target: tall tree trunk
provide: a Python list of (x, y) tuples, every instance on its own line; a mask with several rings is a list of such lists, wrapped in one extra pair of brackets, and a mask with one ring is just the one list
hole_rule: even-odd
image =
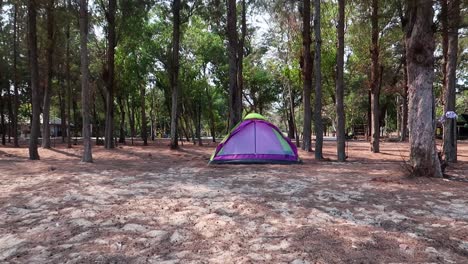
[(312, 151), (311, 142), (311, 113), (312, 115), (310, 99), (311, 98), (312, 80), (312, 61), (310, 48), (311, 44), (311, 38), (310, 21), (311, 17), (310, 10), (311, 9), (310, 0), (304, 0), (303, 5), (303, 28), (302, 32), (303, 54), (304, 63), (303, 64), (303, 107), (304, 111), (303, 128), (303, 144), (302, 148), (307, 151)]
[(54, 45), (54, 0), (49, 0), (46, 8), (47, 22), (47, 36), (46, 59), (47, 68), (46, 71), (47, 79), (44, 88), (43, 109), (42, 146), (44, 148), (51, 148), (50, 129), (49, 120), (50, 122), (50, 104), (52, 89), (51, 85), (52, 83), (52, 73), (53, 65), (52, 65)]
[(236, 126), (241, 119), (241, 115), (240, 108), (242, 104), (241, 97), (239, 97), (239, 89), (237, 81), (238, 73), (238, 63), (237, 59), (238, 49), (237, 19), (236, 4), (236, 0), (227, 0), (227, 34), (228, 40), (229, 74), (229, 128), (231, 129)]
[(1, 95), (1, 88), (0, 90), (0, 127), (2, 136), (1, 143), (2, 145), (6, 145), (6, 130), (4, 112), (4, 105), (3, 100), (4, 102), (4, 96)]
[(31, 84), (32, 106), (32, 119), (30, 139), (29, 146), (29, 158), (32, 160), (38, 160), (40, 159), (38, 151), (38, 139), (40, 131), (40, 104), (39, 81), (38, 65), (37, 40), (36, 18), (37, 14), (37, 5), (36, 0), (29, 0), (28, 5), (28, 38), (29, 44), (30, 64)]
[(143, 145), (146, 146), (148, 145), (147, 140), (147, 125), (145, 103), (145, 86), (143, 85), (142, 84), (140, 89), (141, 103), (141, 136), (143, 141)]
[(322, 149), (323, 143), (323, 133), (322, 110), (322, 90), (321, 61), (321, 30), (320, 26), (321, 22), (321, 7), (320, 0), (314, 0), (314, 12), (315, 10), (314, 19), (315, 45), (315, 97), (315, 106), (314, 110), (315, 128), (316, 139), (315, 144), (315, 159), (318, 160), (323, 159)]
[(118, 98), (120, 111), (121, 116), (120, 121), (120, 128), (119, 143), (125, 143), (125, 101), (121, 96)]
[(179, 60), (180, 38), (180, 18), (181, 0), (173, 0), (173, 28), (172, 51), (171, 72), (170, 81), (172, 89), (172, 96), (171, 119), (171, 143), (170, 145), (171, 149), (178, 149), (178, 137), (177, 133), (178, 123), (178, 110), (179, 76)]
[(208, 101), (209, 112), (210, 126), (210, 133), (212, 138), (212, 142), (216, 142), (216, 137), (215, 132), (216, 134), (215, 123), (215, 117), (213, 112), (214, 110), (212, 99), (212, 97), (208, 89), (208, 87), (206, 87), (206, 93)]
[(9, 120), (8, 125), (8, 143), (11, 143), (12, 130), (12, 126), (13, 112), (13, 98), (10, 92), (10, 85), (8, 81), (8, 85), (6, 88), (7, 101), (8, 119)]
[[(404, 78), (403, 89), (402, 100), (403, 98), (401, 115), (400, 134), (400, 141), (404, 142), (406, 140), (408, 132), (408, 81), (407, 66), (406, 51), (406, 47), (407, 46), (403, 45), (402, 58), (403, 69)], [(398, 10), (401, 23), (401, 28), (404, 34), (406, 31), (407, 19), (404, 15), (403, 8), (403, 0), (401, 0), (398, 2)]]
[(295, 125), (294, 115), (293, 111), (294, 109), (290, 102), (289, 103), (289, 96), (285, 96), (286, 111), (286, 115), (288, 130), (288, 137), (291, 139), (295, 139)]
[(80, 27), (80, 42), (81, 50), (80, 48), (81, 64), (81, 82), (82, 92), (81, 96), (82, 104), (82, 114), (83, 126), (82, 131), (84, 150), (82, 160), (82, 162), (93, 162), (92, 153), (91, 141), (90, 116), (90, 90), (89, 85), (88, 52), (88, 4), (87, 0), (80, 0), (80, 17), (79, 21)]
[[(66, 93), (67, 101), (66, 105), (67, 111), (66, 115), (67, 119), (67, 128), (66, 132), (67, 140), (67, 147), (70, 148), (72, 147), (72, 142), (71, 123), (72, 117), (71, 113), (72, 105), (72, 89), (71, 85), (70, 62), (70, 41), (71, 43), (70, 34), (70, 21), (71, 20), (67, 19), (66, 32), (66, 87), (67, 91)], [(67, 11), (70, 11), (71, 5), (71, 0), (67, 0)], [(75, 126), (77, 125), (75, 121)]]
[(400, 141), (404, 142), (406, 140), (408, 132), (408, 83), (407, 70), (406, 59), (405, 57), (404, 70), (404, 89), (402, 99), (403, 97), (402, 108), (402, 115), (401, 130), (401, 134)]
[(94, 131), (96, 139), (95, 143), (96, 145), (100, 145), (100, 124), (96, 108), (96, 100), (93, 100), (93, 108), (92, 112), (93, 116), (93, 121), (94, 119), (95, 123)]
[[(61, 121), (61, 131), (62, 143), (65, 143), (66, 141), (66, 133), (65, 133), (67, 125), (66, 124), (66, 104), (65, 100), (64, 91), (60, 90), (59, 89), (59, 94), (58, 92), (59, 98), (60, 117)], [(61, 77), (60, 82), (60, 87), (67, 87), (63, 84), (63, 80)]]
[(116, 4), (116, 0), (109, 0), (109, 4), (108, 9), (106, 15), (108, 26), (108, 40), (107, 63), (106, 90), (106, 110), (105, 133), (105, 148), (110, 149), (114, 148), (114, 132), (113, 134), (114, 126), (114, 91), (115, 83), (114, 85), (115, 73), (114, 75), (115, 70), (114, 59), (116, 42), (115, 23)]
[(290, 118), (292, 122), (294, 133), (295, 142), (297, 147), (300, 147), (300, 138), (298, 132), (296, 119), (295, 121), (295, 111), (294, 94), (291, 87), (291, 86), (290, 82), (288, 85), (288, 89), (290, 104)]
[(18, 27), (17, 23), (18, 13), (18, 4), (14, 4), (13, 38), (13, 79), (14, 91), (13, 110), (12, 127), (14, 134), (14, 147), (19, 147), (18, 119), (19, 107), (19, 103), (18, 80), (18, 72), (17, 68), (18, 50)]
[[(460, 16), (460, 0), (449, 0), (448, 5), (448, 16), (450, 19), (447, 26), (448, 40), (446, 68), (445, 70), (446, 76), (444, 86), (444, 113), (451, 111), (455, 111), (456, 101), (456, 73), (458, 49), (458, 31)], [(456, 119), (448, 119), (444, 125), (444, 142), (443, 147), (445, 158), (448, 162), (457, 162), (457, 136)]]
[(406, 140), (408, 132), (408, 78), (407, 69), (406, 50), (406, 46), (404, 46), (403, 49), (403, 73), (404, 77), (402, 101), (401, 121), (400, 128), (400, 141), (404, 142)]
[(156, 126), (156, 115), (155, 111), (154, 94), (155, 88), (153, 87), (151, 91), (151, 101), (150, 114), (151, 130), (150, 132), (151, 136), (151, 140), (153, 141), (155, 140)]
[(434, 58), (433, 54), (435, 45), (434, 41), (433, 24), (433, 16), (432, 1), (418, 0), (420, 1), (408, 1), (408, 8), (409, 20), (406, 30), (406, 47), (409, 94), (409, 126), (410, 136), (409, 140), (410, 144), (410, 160), (413, 176), (442, 177), (442, 173), (439, 159), (436, 150), (434, 131), (435, 129), (435, 123), (433, 117), (433, 104), (434, 100), (433, 91), (434, 65)]
[(244, 84), (243, 77), (243, 66), (244, 50), (245, 42), (247, 31), (247, 26), (246, 15), (247, 9), (246, 0), (242, 0), (241, 3), (242, 7), (241, 20), (241, 35), (238, 46), (237, 63), (238, 67), (237, 72), (237, 88), (236, 92), (237, 100), (237, 104), (236, 109), (239, 115), (240, 120), (242, 117), (242, 96)]
[(197, 116), (196, 121), (197, 119), (196, 130), (196, 134), (198, 141), (198, 146), (202, 146), (203, 145), (201, 133), (201, 125), (202, 109), (201, 102), (199, 98), (197, 105), (197, 111), (196, 111)]
[(371, 47), (371, 86), (370, 88), (371, 94), (371, 151), (374, 153), (380, 153), (380, 146), (379, 142), (380, 138), (380, 124), (379, 119), (380, 115), (379, 110), (380, 110), (379, 103), (380, 90), (379, 83), (379, 47), (378, 43), (379, 39), (378, 14), (378, 0), (372, 0), (372, 7), (371, 22), (372, 32), (371, 36), (372, 40)]
[(132, 140), (131, 144), (133, 145), (133, 140), (135, 136), (135, 114), (133, 108), (130, 103), (130, 99), (128, 97), (127, 100), (127, 106), (129, 121), (130, 126), (131, 142)]
[[(7, 141), (6, 140), (7, 134), (9, 134), (5, 123), (5, 103), (8, 99), (9, 91), (9, 84), (7, 80), (7, 77), (2, 76), (3, 73), (0, 69), (0, 128), (2, 139), (2, 145), (6, 145)], [(5, 64), (6, 62), (3, 58), (3, 56), (0, 56), (0, 64)], [(0, 35), (4, 34), (3, 33), (1, 22), (1, 19), (0, 21)], [(0, 11), (3, 5), (0, 1)], [(5, 90), (5, 94), (3, 94), (3, 90)], [(11, 115), (8, 117), (11, 118)]]
[(445, 94), (446, 88), (445, 90), (447, 76), (447, 72), (448, 50), (448, 0), (440, 0), (441, 9), (440, 20), (441, 25), (442, 47), (442, 58), (443, 56), (441, 71), (442, 69), (442, 79), (443, 77), (442, 84), (443, 88), (444, 88), (442, 92), (445, 100)]
[(338, 23), (337, 28), (338, 42), (337, 59), (336, 92), (336, 102), (337, 124), (336, 134), (337, 138), (337, 155), (338, 161), (342, 162), (346, 160), (345, 145), (345, 124), (344, 101), (344, 32), (345, 10), (345, 0), (338, 0), (339, 9), (338, 14)]

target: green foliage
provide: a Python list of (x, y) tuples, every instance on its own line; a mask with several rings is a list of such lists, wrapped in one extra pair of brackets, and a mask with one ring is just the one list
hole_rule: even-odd
[[(140, 126), (139, 109), (143, 106), (148, 116), (148, 124), (161, 135), (168, 134), (171, 105), (171, 88), (168, 74), (171, 66), (172, 30), (172, 1), (149, 1), (119, 0), (116, 17), (117, 39), (115, 58), (116, 111), (114, 124), (119, 127), (122, 110), (125, 114), (125, 129), (129, 135), (131, 124), (128, 118), (135, 119), (136, 135)], [(292, 102), (297, 129), (302, 131), (302, 72), (301, 65), (302, 41), (301, 2), (280, 0), (262, 1), (247, 1), (248, 9), (247, 17), (248, 27), (244, 53), (243, 69), (244, 87), (243, 100), (245, 112), (259, 112), (282, 121), (277, 123), (285, 130)], [(223, 1), (182, 0), (181, 23), (180, 72), (179, 76), (181, 120), (180, 125), (185, 131), (194, 131), (199, 115), (203, 134), (207, 136), (213, 128), (218, 137), (226, 133), (228, 115), (228, 60), (226, 34), (226, 7)], [(367, 124), (368, 95), (370, 68), (370, 1), (348, 1), (346, 6), (345, 53), (345, 105), (347, 129)], [(403, 95), (404, 81), (403, 53), (404, 49), (404, 37), (400, 19), (400, 1), (390, 0), (381, 0), (379, 12), (379, 49), (381, 69), (381, 119), (388, 131), (396, 131), (397, 109), (396, 98)], [(80, 126), (80, 74), (78, 16), (76, 3), (67, 8), (64, 1), (58, 1), (55, 7), (55, 34), (53, 92), (51, 113), (53, 117), (59, 117), (61, 104), (66, 94), (66, 28), (70, 24), (70, 80), (76, 113), (72, 122)], [(30, 110), (26, 7), (22, 1), (5, 1), (0, 24), (0, 90), (2, 94), (11, 93), (13, 77), (12, 54), (13, 4), (18, 4), (18, 61), (17, 70), (20, 108), (19, 115), (22, 122), (29, 121)], [(106, 1), (91, 2), (89, 47), (91, 86), (93, 97), (93, 121), (98, 131), (103, 127), (105, 116), (105, 72), (107, 43), (106, 36)], [(322, 1), (322, 43), (323, 111), (322, 116), (330, 126), (335, 122), (335, 86), (337, 3), (333, 1)], [(467, 30), (462, 28), (459, 43), (460, 48), (457, 72), (458, 77), (457, 112), (468, 112), (468, 58)], [(46, 28), (44, 7), (41, 3), (38, 18), (38, 36), (40, 75), (45, 73)], [(441, 91), (442, 87), (440, 33), (436, 32), (438, 43), (436, 53), (436, 76), (434, 91), (437, 98), (437, 114), (441, 114)], [(142, 103), (140, 89), (145, 89), (145, 97)]]

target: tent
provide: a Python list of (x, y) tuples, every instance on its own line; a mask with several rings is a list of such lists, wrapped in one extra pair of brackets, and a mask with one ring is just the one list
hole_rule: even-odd
[(298, 155), (296, 146), (287, 138), (283, 136), (280, 130), (274, 125), (269, 122), (260, 114), (252, 113), (245, 117), (243, 121), (236, 126), (224, 139), (217, 147), (208, 164), (216, 164), (235, 163), (239, 164), (248, 163), (292, 164), (301, 162)]

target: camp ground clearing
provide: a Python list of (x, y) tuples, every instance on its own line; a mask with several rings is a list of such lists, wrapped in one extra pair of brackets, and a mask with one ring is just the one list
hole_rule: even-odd
[[(98, 146), (94, 150), (95, 163), (89, 164), (78, 163), (82, 150), (78, 146), (68, 150), (64, 144), (41, 152), (41, 161), (28, 161), (26, 148), (0, 148), (0, 262), (5, 263), (295, 263), (468, 263), (468, 155), (468, 141), (459, 141), (459, 162), (447, 168), (449, 179), (407, 178), (401, 161), (407, 156), (407, 143), (383, 142), (380, 154), (369, 154), (367, 141), (350, 141), (348, 148), (349, 161), (345, 163), (315, 161), (301, 149), (299, 153), (304, 165), (226, 165), (206, 166), (215, 147), (207, 142), (201, 147), (185, 143), (179, 152), (167, 149), (167, 141), (157, 140), (148, 147), (123, 145), (111, 151)], [(324, 151), (325, 156), (333, 158), (336, 143), (326, 141)]]

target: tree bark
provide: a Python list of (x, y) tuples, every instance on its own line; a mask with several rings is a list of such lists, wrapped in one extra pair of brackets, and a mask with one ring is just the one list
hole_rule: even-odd
[[(447, 37), (448, 41), (447, 49), (446, 66), (445, 70), (446, 76), (444, 86), (444, 114), (448, 111), (455, 111), (456, 101), (456, 73), (458, 49), (458, 31), (460, 16), (460, 0), (449, 0), (448, 3), (447, 14), (450, 19), (447, 26)], [(446, 161), (451, 162), (457, 162), (457, 138), (456, 119), (448, 119), (444, 125), (444, 138), (443, 149)]]
[[(402, 100), (403, 98), (401, 114), (400, 133), (400, 141), (404, 142), (407, 138), (408, 130), (408, 77), (407, 70), (406, 47), (407, 46), (403, 45), (402, 58), (403, 72), (404, 78), (403, 89)], [(404, 15), (403, 8), (403, 0), (398, 1), (398, 10), (401, 23), (401, 28), (404, 34), (406, 31), (407, 19)]]
[(408, 7), (409, 21), (406, 29), (406, 51), (408, 78), (409, 104), (409, 126), (410, 136), (409, 140), (410, 144), (410, 161), (413, 176), (442, 177), (442, 173), (439, 159), (436, 151), (434, 129), (435, 131), (435, 123), (433, 117), (433, 108), (434, 100), (433, 93), (434, 65), (434, 58), (433, 54), (435, 45), (434, 41), (433, 24), (432, 20), (433, 16), (432, 1), (419, 0), (417, 1), (408, 1)]
[(120, 111), (121, 116), (120, 121), (120, 130), (119, 143), (125, 143), (125, 100), (121, 97), (118, 98)]
[(49, 126), (50, 118), (50, 104), (52, 89), (51, 85), (52, 83), (53, 66), (52, 63), (53, 59), (54, 43), (54, 0), (49, 0), (46, 8), (47, 24), (47, 36), (46, 59), (46, 76), (47, 80), (44, 88), (43, 107), (42, 146), (44, 148), (51, 148), (50, 129), (50, 124)]
[(81, 95), (82, 105), (82, 118), (83, 126), (82, 131), (84, 150), (82, 160), (82, 162), (93, 162), (92, 153), (91, 141), (90, 116), (90, 97), (88, 59), (88, 50), (87, 46), (88, 42), (88, 4), (87, 0), (80, 0), (80, 17), (79, 21), (80, 27), (80, 44), (81, 48), (80, 52), (81, 60), (81, 85), (82, 91)]
[(380, 94), (379, 77), (379, 47), (378, 43), (379, 39), (378, 14), (378, 0), (372, 0), (372, 12), (371, 17), (372, 37), (371, 50), (371, 89), (370, 87), (371, 95), (371, 151), (374, 153), (380, 153), (380, 121), (379, 123), (380, 114), (379, 109), (380, 111), (379, 98)]
[(108, 10), (106, 14), (107, 21), (108, 27), (108, 39), (107, 62), (106, 91), (106, 110), (105, 133), (105, 148), (110, 149), (114, 148), (114, 90), (115, 86), (114, 82), (115, 76), (115, 62), (114, 64), (116, 40), (115, 25), (116, 0), (109, 0)]
[(345, 0), (338, 0), (338, 23), (337, 27), (338, 43), (337, 57), (336, 94), (336, 102), (337, 124), (337, 129), (336, 133), (337, 141), (337, 155), (338, 161), (342, 162), (346, 160), (345, 145), (345, 124), (344, 101), (344, 32), (345, 10)]
[(29, 159), (34, 160), (38, 160), (40, 159), (38, 151), (38, 139), (40, 131), (40, 104), (39, 81), (38, 63), (37, 42), (37, 32), (36, 25), (37, 9), (37, 5), (36, 0), (29, 0), (28, 5), (28, 40), (29, 44), (30, 64), (31, 83), (32, 105), (32, 117), (31, 132), (29, 146)]
[(198, 98), (196, 108), (196, 136), (198, 140), (198, 146), (202, 146), (203, 145), (201, 133), (201, 124), (202, 110), (201, 95)]
[(7, 105), (8, 117), (8, 143), (11, 143), (12, 129), (13, 110), (13, 105), (12, 100), (13, 102), (12, 96), (10, 92), (10, 86), (9, 82), (7, 82), (8, 86), (6, 88)]
[(172, 89), (172, 96), (171, 119), (171, 140), (170, 149), (178, 149), (178, 136), (177, 132), (178, 124), (178, 112), (179, 74), (179, 60), (180, 38), (180, 14), (181, 4), (180, 0), (174, 0), (172, 9), (173, 13), (173, 26), (172, 53), (171, 72), (170, 81)]
[[(0, 126), (2, 138), (1, 139), (1, 143), (2, 145), (6, 145), (6, 130), (4, 112), (4, 105), (3, 100), (4, 102), (4, 96), (1, 95), (1, 92), (0, 94)], [(1, 91), (1, 88), (0, 90)]]
[(315, 159), (319, 160), (323, 159), (322, 149), (323, 145), (323, 133), (322, 110), (322, 90), (321, 59), (321, 45), (322, 41), (321, 36), (321, 27), (320, 29), (321, 20), (320, 16), (321, 10), (321, 5), (320, 0), (314, 0), (314, 12), (315, 10), (314, 19), (315, 47), (315, 67), (314, 65), (315, 73), (315, 102), (314, 113), (315, 125), (314, 125), (316, 137), (315, 146)]
[(135, 136), (135, 112), (132, 110), (134, 109), (130, 104), (130, 100), (131, 99), (127, 98), (127, 106), (129, 121), (130, 126), (131, 142), (133, 146), (133, 140)]
[(229, 128), (231, 129), (236, 126), (241, 119), (241, 111), (240, 113), (242, 103), (239, 94), (237, 79), (238, 75), (238, 63), (237, 58), (238, 50), (237, 21), (236, 4), (236, 0), (227, 0), (227, 28), (228, 46), (229, 68)]
[(211, 95), (208, 89), (208, 87), (207, 86), (205, 91), (207, 96), (207, 97), (209, 109), (210, 128), (210, 133), (212, 138), (212, 142), (216, 142), (216, 136), (215, 121), (215, 117), (213, 111), (214, 111), (213, 102), (212, 102), (213, 100)]
[(312, 61), (310, 48), (311, 44), (310, 20), (311, 18), (310, 9), (310, 0), (304, 0), (303, 5), (303, 29), (302, 33), (303, 51), (303, 57), (304, 61), (303, 66), (303, 107), (304, 111), (303, 130), (303, 143), (302, 148), (307, 151), (312, 151), (311, 136), (311, 113), (312, 115), (310, 99), (311, 98), (312, 80)]
[(140, 89), (141, 103), (141, 136), (143, 141), (143, 145), (146, 146), (148, 145), (147, 140), (147, 125), (145, 103), (145, 86), (143, 85), (142, 84)]
[(406, 47), (404, 47), (403, 50), (404, 54), (403, 55), (403, 60), (404, 78), (403, 91), (402, 100), (403, 98), (402, 107), (400, 130), (401, 134), (400, 137), (400, 141), (404, 142), (406, 140), (408, 132), (408, 79), (407, 68), (406, 51)]
[(18, 4), (14, 4), (13, 38), (13, 76), (14, 80), (13, 81), (14, 89), (13, 112), (14, 110), (12, 121), (12, 127), (14, 134), (14, 147), (19, 147), (18, 124), (19, 102), (18, 79), (17, 58), (18, 60), (18, 27), (17, 23), (18, 13)]
[[(440, 0), (441, 9), (440, 18), (441, 30), (442, 42), (441, 40), (442, 48), (442, 58), (443, 56), (441, 71), (442, 69), (442, 76), (443, 96), (445, 96), (446, 86), (447, 72), (448, 50), (448, 0)], [(443, 102), (445, 105), (445, 100)]]
[(237, 63), (238, 67), (237, 72), (237, 87), (236, 91), (237, 101), (236, 112), (237, 110), (240, 120), (242, 117), (243, 106), (242, 103), (242, 96), (244, 84), (243, 81), (243, 66), (244, 50), (245, 42), (247, 31), (247, 26), (246, 15), (247, 9), (246, 0), (241, 1), (242, 6), (241, 21), (241, 35), (238, 46)]
[(407, 67), (405, 61), (404, 80), (404, 89), (402, 99), (403, 99), (402, 106), (402, 115), (401, 130), (401, 134), (400, 141), (404, 142), (407, 138), (408, 130), (408, 80), (406, 71)]
[[(66, 141), (66, 133), (65, 133), (67, 125), (66, 124), (66, 103), (65, 101), (66, 99), (64, 95), (65, 95), (65, 91), (63, 91), (60, 89), (58, 90), (59, 100), (60, 115), (61, 123), (61, 131), (62, 143), (65, 143)], [(66, 86), (64, 85), (63, 80), (64, 79), (60, 78), (60, 82), (59, 86), (62, 87), (64, 87), (66, 90)]]
[(286, 117), (287, 121), (288, 131), (288, 137), (291, 139), (295, 139), (295, 128), (294, 111), (293, 113), (294, 108), (291, 104), (290, 101), (289, 96), (285, 96)]
[[(66, 31), (66, 80), (67, 94), (66, 92), (67, 101), (66, 105), (67, 111), (66, 115), (67, 119), (67, 128), (66, 132), (67, 140), (67, 146), (68, 148), (72, 148), (72, 142), (71, 123), (72, 117), (71, 113), (72, 105), (72, 89), (71, 85), (70, 62), (70, 41), (71, 43), (70, 34), (70, 20), (67, 20)], [(70, 11), (71, 5), (71, 0), (67, 0), (67, 11)], [(77, 125), (75, 121), (75, 126)]]

